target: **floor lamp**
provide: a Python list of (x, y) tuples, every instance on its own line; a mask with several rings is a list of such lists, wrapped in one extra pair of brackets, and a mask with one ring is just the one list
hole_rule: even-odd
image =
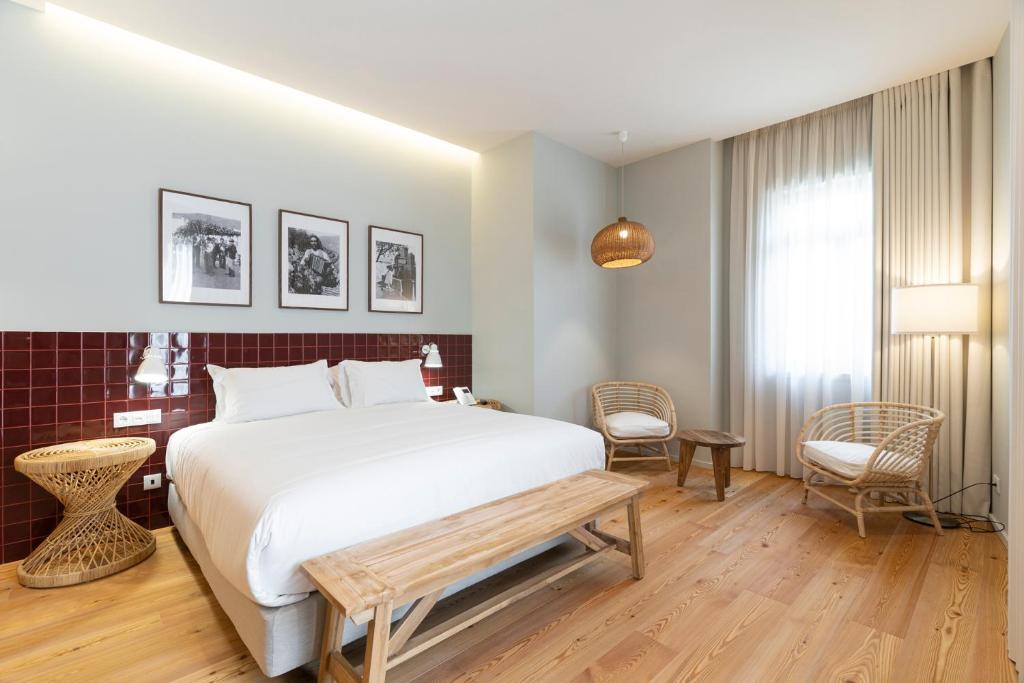
[[(891, 292), (890, 332), (894, 335), (922, 335), (930, 338), (930, 407), (938, 408), (935, 375), (936, 337), (940, 335), (969, 335), (979, 331), (979, 289), (977, 285), (964, 283), (893, 288)], [(960, 517), (946, 513), (937, 513), (943, 528), (956, 528), (960, 526)], [(931, 520), (926, 513), (908, 512), (903, 516), (910, 521), (930, 526)]]

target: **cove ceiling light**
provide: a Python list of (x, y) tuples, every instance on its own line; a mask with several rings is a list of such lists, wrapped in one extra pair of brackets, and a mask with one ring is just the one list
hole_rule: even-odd
[(93, 34), (104, 48), (114, 47), (127, 51), (136, 52), (140, 59), (154, 59), (164, 66), (173, 65), (185, 70), (191, 76), (214, 77), (230, 81), (237, 87), (243, 87), (268, 97), (274, 97), (314, 110), (349, 126), (404, 143), (438, 152), (469, 164), (479, 156), (477, 152), (322, 98), (160, 42), (48, 2), (46, 6), (46, 14), (66, 27)]

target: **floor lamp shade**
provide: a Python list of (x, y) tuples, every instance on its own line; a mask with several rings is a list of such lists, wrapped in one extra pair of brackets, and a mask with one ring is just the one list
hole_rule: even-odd
[(904, 334), (936, 335), (941, 334), (971, 334), (979, 331), (979, 287), (973, 284), (941, 284), (894, 288), (891, 292), (891, 333), (895, 335)]

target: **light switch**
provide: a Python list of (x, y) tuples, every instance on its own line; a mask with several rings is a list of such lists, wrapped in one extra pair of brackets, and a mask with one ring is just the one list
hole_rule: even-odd
[(136, 426), (141, 426), (149, 424), (159, 424), (162, 420), (162, 415), (159, 409), (151, 410), (114, 413), (112, 417), (112, 421), (114, 429)]

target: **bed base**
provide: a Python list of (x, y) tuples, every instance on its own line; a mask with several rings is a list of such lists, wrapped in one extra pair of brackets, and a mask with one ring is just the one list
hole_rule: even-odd
[[(188, 548), (217, 600), (233, 624), (243, 642), (264, 674), (273, 677), (317, 661), (319, 654), (326, 607), (324, 599), (316, 591), (298, 602), (278, 607), (268, 607), (257, 604), (232, 586), (213, 564), (201, 533), (171, 484), (169, 488), (169, 511), (179, 536)], [(510, 559), (453, 585), (442, 597), (472, 585), (555, 547), (573, 543), (567, 534), (551, 541), (534, 547)], [(357, 640), (366, 633), (366, 618), (361, 618), (359, 623), (349, 622), (344, 630), (344, 645)], [(393, 617), (398, 620), (406, 611), (402, 609), (394, 611)]]

